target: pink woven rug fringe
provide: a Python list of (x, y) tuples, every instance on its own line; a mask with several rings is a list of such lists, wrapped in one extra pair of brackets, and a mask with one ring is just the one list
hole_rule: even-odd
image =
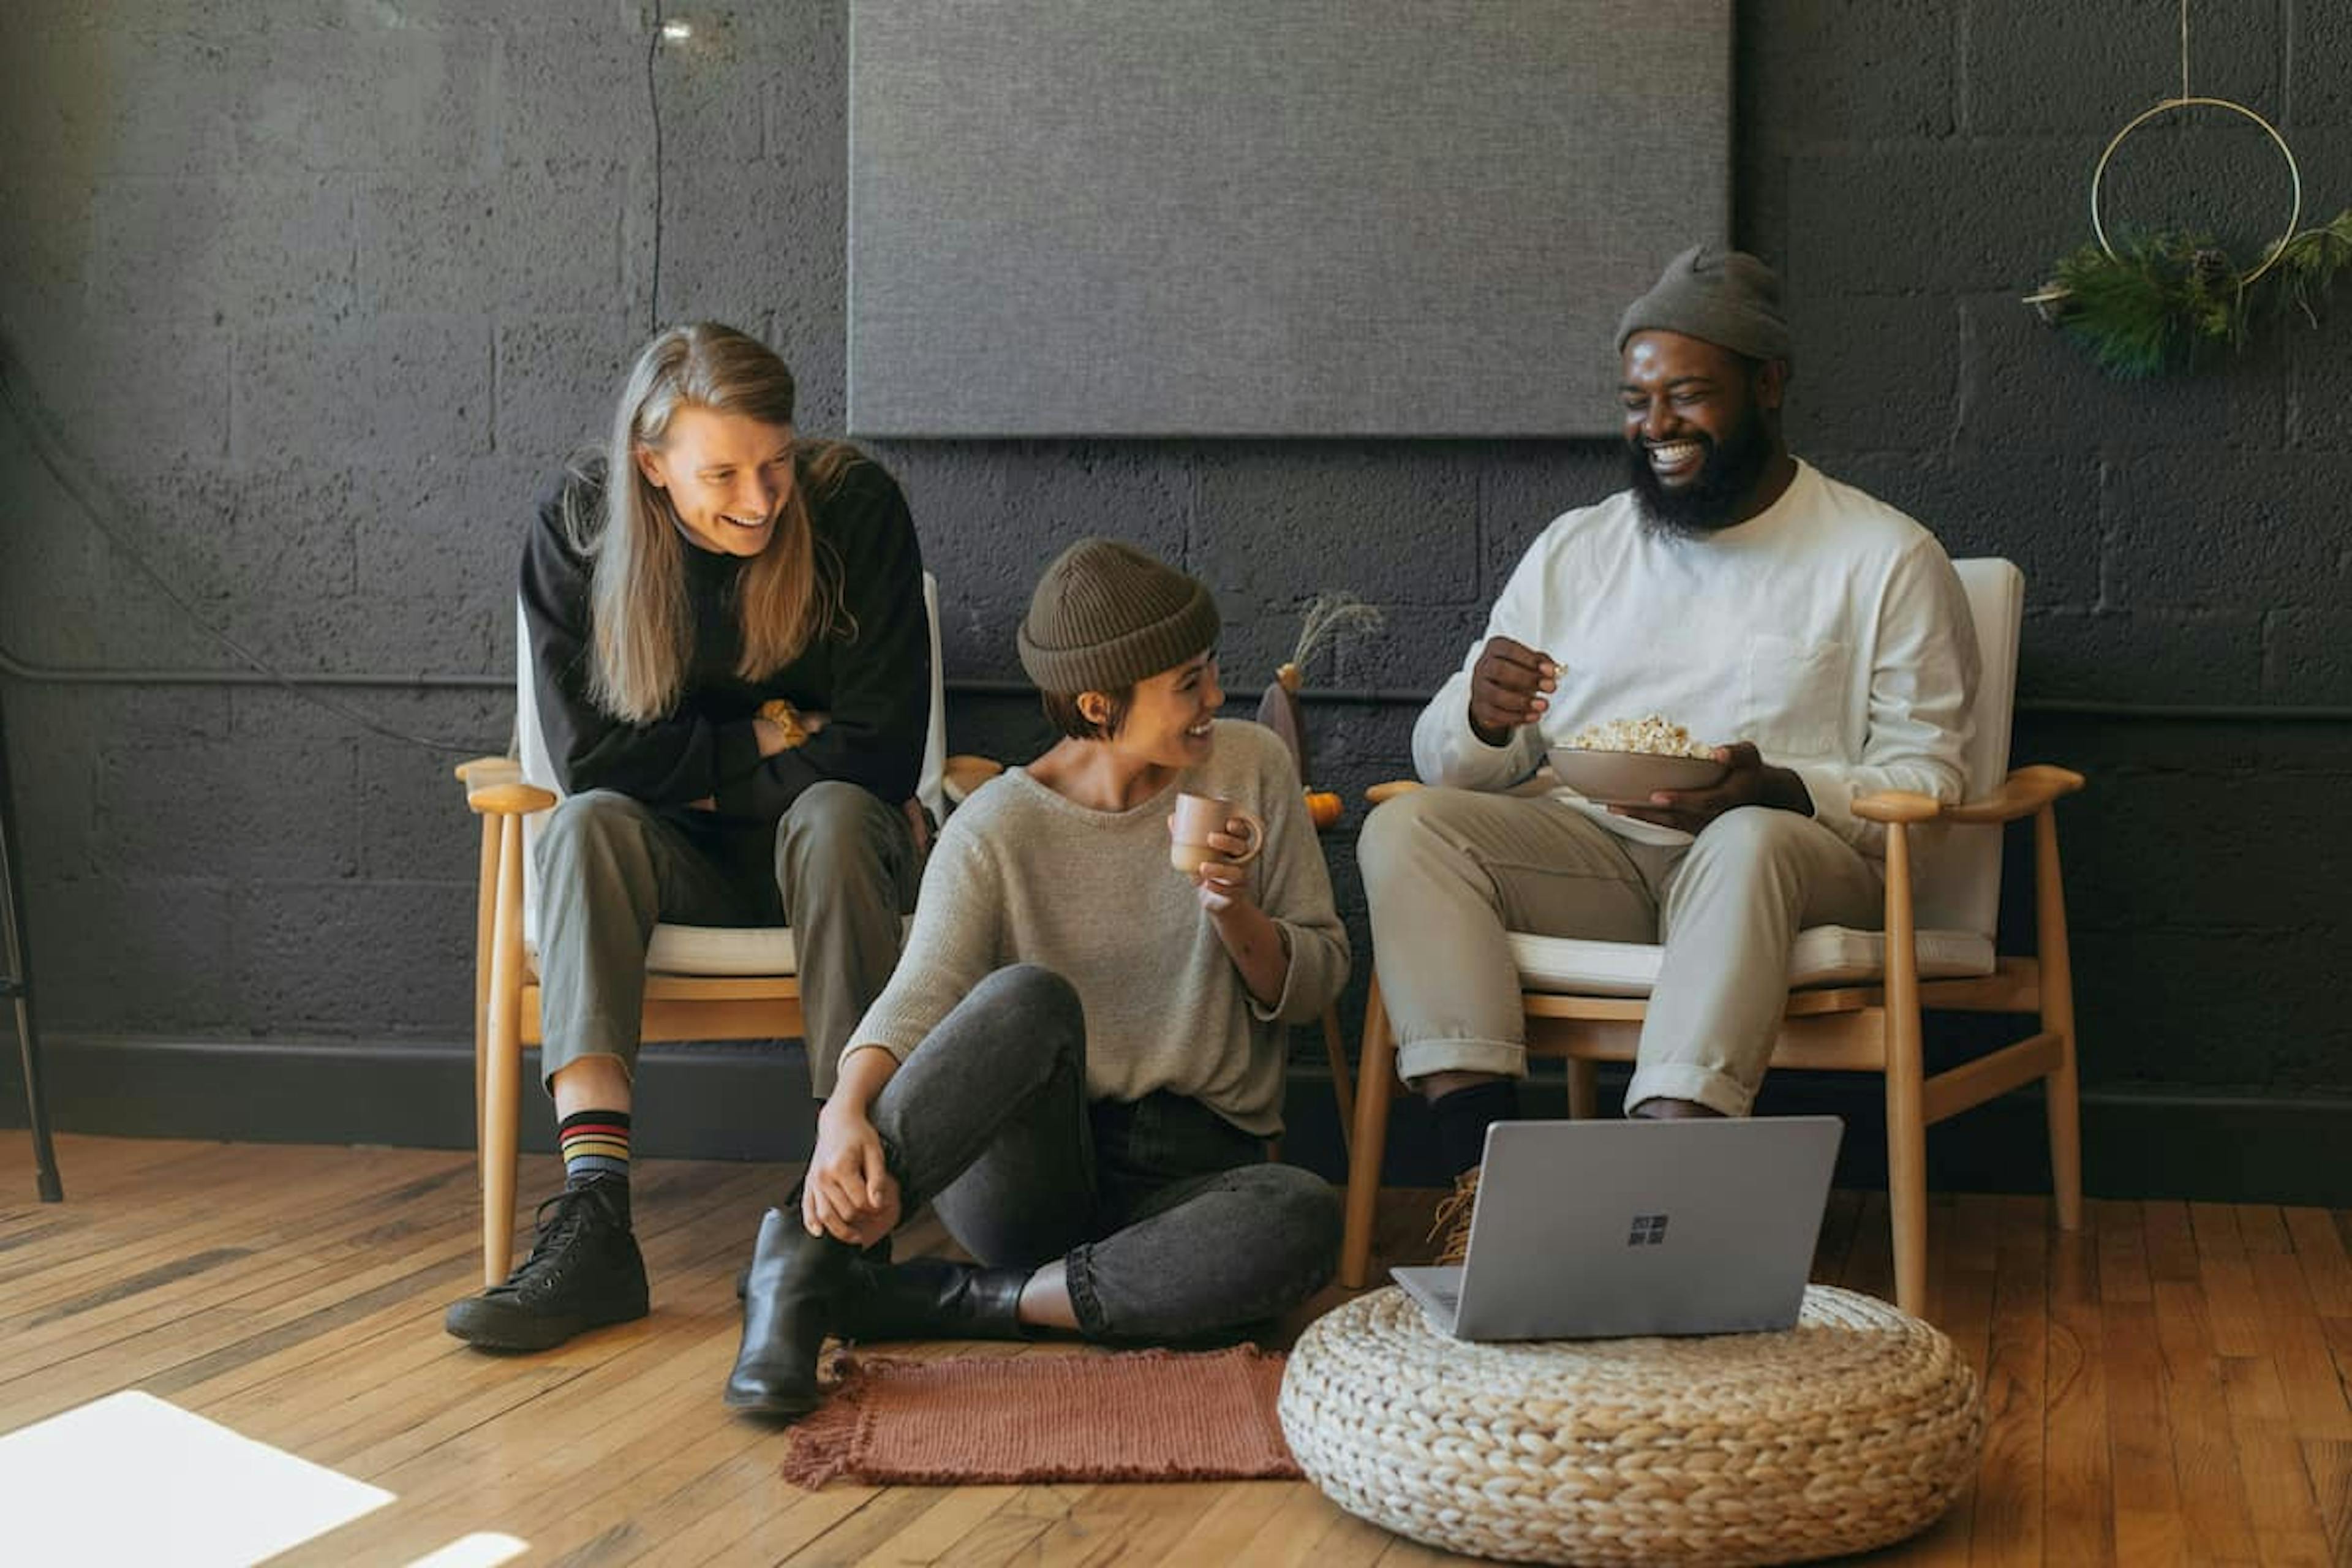
[(961, 1484), (1295, 1479), (1301, 1475), (1281, 1433), (1276, 1405), (1286, 1358), (1245, 1345), (1217, 1352), (969, 1356), (930, 1361), (853, 1357), (824, 1406), (795, 1426), (782, 1478), (806, 1489), (843, 1478), (865, 1484)]

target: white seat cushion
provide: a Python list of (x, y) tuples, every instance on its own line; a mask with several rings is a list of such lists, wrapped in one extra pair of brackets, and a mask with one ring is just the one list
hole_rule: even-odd
[(648, 952), (647, 968), (650, 973), (705, 976), (773, 976), (797, 973), (797, 954), (793, 931), (787, 927), (721, 928), (662, 923), (655, 928)]
[[(646, 966), (649, 973), (707, 977), (762, 977), (796, 975), (797, 955), (794, 933), (788, 928), (719, 928), (657, 923), (649, 948)], [(535, 981), (540, 973), (540, 951), (535, 938), (524, 944), (529, 971)]]
[[(787, 927), (732, 928), (662, 923), (656, 926), (647, 954), (648, 973), (693, 976), (758, 977), (797, 974), (797, 954), (794, 932)], [(534, 975), (538, 967), (538, 951), (535, 942), (527, 948)], [(902, 931), (912, 922), (909, 916), (902, 921)]]
[[(1663, 958), (1662, 946), (1550, 937), (1514, 932), (1507, 937), (1524, 989), (1546, 993), (1646, 997), (1654, 987)], [(1830, 925), (1803, 930), (1791, 947), (1789, 983), (1791, 988), (1878, 981), (1884, 973), (1885, 940), (1883, 932)], [(1997, 968), (1993, 942), (1979, 933), (1952, 931), (1922, 931), (1917, 933), (1918, 967), (1923, 980), (1989, 975)]]

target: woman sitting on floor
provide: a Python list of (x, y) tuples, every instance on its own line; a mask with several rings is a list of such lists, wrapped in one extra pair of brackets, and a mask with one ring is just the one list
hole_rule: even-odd
[[(816, 1362), (824, 1338), (1018, 1338), (1052, 1329), (1120, 1342), (1185, 1342), (1282, 1314), (1322, 1286), (1333, 1269), (1340, 1218), (1332, 1189), (1307, 1171), (1265, 1162), (1264, 1142), (1279, 1131), (1287, 1024), (1315, 1019), (1345, 983), (1349, 953), (1294, 766), (1280, 740), (1255, 724), (1218, 721), (1217, 612), (1204, 585), (1125, 544), (1088, 539), (1063, 552), (1040, 582), (1018, 636), (1022, 659), (1064, 738), (1038, 760), (975, 791), (950, 821), (931, 857), (904, 959), (844, 1053), (796, 1213), (768, 1211), (750, 1275), (741, 1351), (725, 1393), (732, 1408), (793, 1417), (819, 1404)], [(1264, 852), (1247, 865), (1213, 857), (1189, 877), (1171, 868), (1171, 814), (1180, 792), (1223, 798), (1264, 821)], [(891, 1266), (860, 1256), (925, 1201), (980, 1266), (922, 1258)], [(1248, 843), (1226, 831), (1207, 839), (1217, 857), (1246, 857)]]

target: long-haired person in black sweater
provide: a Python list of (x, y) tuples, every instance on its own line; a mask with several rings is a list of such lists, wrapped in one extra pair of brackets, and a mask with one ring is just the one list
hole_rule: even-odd
[(522, 554), (521, 595), (546, 744), (567, 795), (537, 840), (544, 1071), (557, 1115), (567, 1184), (543, 1205), (535, 1249), (508, 1281), (450, 1307), (447, 1331), (487, 1349), (538, 1350), (648, 1311), (646, 1271), (629, 1225), (629, 1123), (647, 949), (655, 924), (792, 925), (797, 942), (813, 1093), (826, 1098), (847, 1033), (889, 977), (918, 885), (924, 820), (914, 800), (928, 721), (929, 643), (918, 542), (905, 500), (888, 473), (851, 447), (797, 435), (793, 375), (772, 351), (738, 331), (706, 323), (665, 330), (642, 350), (624, 388), (606, 449), (572, 465), (538, 505)]

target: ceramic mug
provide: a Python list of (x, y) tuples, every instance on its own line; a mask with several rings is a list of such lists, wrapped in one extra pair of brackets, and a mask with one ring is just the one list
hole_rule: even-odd
[[(1188, 876), (1196, 876), (1202, 864), (1214, 859), (1243, 866), (1255, 859), (1265, 847), (1265, 826), (1260, 817), (1223, 798), (1182, 793), (1176, 799), (1171, 824), (1171, 866)], [(1227, 857), (1207, 844), (1211, 834), (1225, 832), (1235, 819), (1244, 825), (1247, 848), (1237, 856)]]

